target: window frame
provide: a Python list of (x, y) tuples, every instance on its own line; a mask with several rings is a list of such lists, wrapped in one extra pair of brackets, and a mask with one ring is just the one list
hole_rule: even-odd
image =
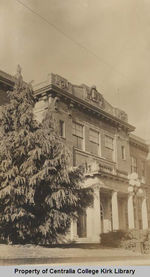
[[(76, 137), (77, 138), (82, 139), (82, 147), (80, 148), (76, 146), (73, 146), (81, 150), (85, 151), (85, 134), (84, 125), (82, 123), (75, 121), (73, 121), (72, 124), (72, 136)], [(73, 126), (74, 124), (82, 127), (82, 135), (79, 134), (79, 135), (73, 132), (75, 131), (73, 130), (77, 131), (75, 130), (80, 131), (75, 128), (73, 128)]]
[[(93, 153), (92, 151), (89, 151), (91, 154), (99, 156), (101, 155), (100, 146), (100, 132), (99, 131), (92, 128), (89, 128), (89, 142), (97, 146), (98, 150), (97, 153)], [(94, 133), (94, 131), (96, 135), (97, 133), (97, 139), (95, 136), (96, 139), (93, 138), (95, 137), (90, 135), (90, 131)]]
[[(133, 172), (138, 173), (137, 160), (137, 158), (133, 156), (131, 156), (131, 173), (135, 173)], [(135, 163), (134, 164), (134, 162), (135, 162)]]

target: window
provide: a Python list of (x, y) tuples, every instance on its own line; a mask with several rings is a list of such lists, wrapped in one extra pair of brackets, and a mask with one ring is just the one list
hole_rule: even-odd
[(135, 157), (131, 157), (131, 173), (136, 172), (137, 174), (137, 159)]
[(109, 149), (113, 150), (113, 138), (109, 136), (106, 135), (105, 138), (105, 147), (109, 148)]
[(121, 148), (121, 156), (124, 161), (126, 159), (125, 146), (122, 145)]
[(73, 136), (73, 142), (74, 146), (80, 149), (83, 149), (83, 125), (79, 124), (75, 122), (73, 122), (73, 128), (72, 132)]
[(59, 135), (64, 138), (65, 138), (65, 122), (61, 120), (59, 122)]
[(94, 130), (90, 129), (89, 132), (89, 137), (90, 151), (92, 154), (99, 155), (99, 132), (98, 132)]
[(86, 212), (85, 210), (78, 216), (77, 225), (77, 234), (79, 238), (83, 238), (87, 236), (87, 219)]
[(141, 163), (141, 173), (142, 177), (145, 177), (145, 162), (143, 160)]

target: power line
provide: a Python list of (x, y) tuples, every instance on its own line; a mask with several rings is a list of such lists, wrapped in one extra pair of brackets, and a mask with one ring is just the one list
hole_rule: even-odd
[(73, 38), (65, 32), (59, 28), (53, 23), (46, 19), (44, 16), (40, 15), (41, 14), (37, 12), (27, 5), (22, 2), (23, 1), (17, 0), (15, 1), (19, 3), (35, 15), (39, 17), (41, 19), (46, 23), (52, 27), (58, 32), (60, 33), (69, 40), (71, 41), (79, 47), (86, 51), (88, 53), (96, 58), (101, 63), (105, 64), (106, 66), (111, 68), (111, 70), (113, 70), (121, 75), (122, 77), (126, 79), (127, 78), (124, 74), (119, 71), (113, 68), (115, 67), (113, 66), (98, 56), (92, 51), (88, 48), (86, 47), (82, 44)]

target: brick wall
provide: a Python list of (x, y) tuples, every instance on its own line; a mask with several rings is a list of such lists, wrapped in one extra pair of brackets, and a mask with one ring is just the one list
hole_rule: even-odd
[[(128, 173), (130, 172), (130, 157), (129, 144), (129, 140), (128, 135), (124, 134), (126, 133), (120, 132), (119, 133), (117, 137), (117, 162), (118, 170), (124, 171)], [(125, 159), (122, 158), (122, 152), (121, 147), (124, 146), (125, 148)]]
[[(131, 173), (131, 156), (137, 157), (139, 175), (141, 178), (141, 169), (140, 162), (144, 160), (146, 161), (147, 153), (129, 144), (129, 136), (123, 131), (118, 129), (113, 126), (111, 126), (109, 122), (107, 123), (101, 120), (100, 119), (84, 110), (84, 111), (76, 107), (74, 107), (71, 112), (67, 103), (61, 100), (58, 104), (58, 108), (56, 112), (56, 117), (58, 121), (62, 119), (65, 123), (65, 137), (64, 141), (69, 149), (72, 157), (71, 162), (73, 164), (80, 164), (84, 163), (88, 156), (89, 160), (90, 152), (89, 130), (92, 129), (98, 131), (100, 136), (100, 152), (98, 156), (91, 155), (91, 159), (101, 157), (105, 160), (116, 163), (116, 168), (120, 171), (124, 172), (128, 174)], [(84, 151), (89, 155), (82, 155), (76, 154), (73, 150), (72, 122), (74, 121), (80, 123), (84, 126)], [(41, 120), (44, 115), (48, 102), (42, 99), (39, 103), (36, 104), (35, 111), (37, 118)], [(105, 136), (111, 136), (114, 140), (114, 147), (113, 154), (111, 149), (107, 148), (105, 144)], [(121, 148), (123, 145), (125, 148), (125, 159), (122, 158), (122, 153)], [(149, 169), (148, 171), (149, 167), (146, 163), (146, 175), (150, 174)]]
[[(148, 166), (147, 162), (147, 158), (148, 154), (147, 152), (143, 150), (138, 147), (131, 144), (130, 145), (130, 157), (135, 157), (137, 161), (137, 168), (138, 172), (137, 172), (140, 178), (142, 177), (142, 162), (145, 162), (145, 178), (147, 179), (149, 172), (149, 167), (146, 166)], [(130, 161), (130, 169), (131, 167), (131, 159)]]
[[(74, 121), (75, 121), (79, 122), (83, 124), (85, 129), (85, 150), (86, 152), (90, 152), (89, 138), (89, 129), (91, 128), (100, 132), (100, 147), (101, 157), (107, 160), (112, 161), (116, 161), (117, 163), (118, 170), (122, 171), (129, 172), (130, 168), (130, 164), (129, 141), (128, 135), (124, 132), (119, 131), (114, 127), (109, 124), (109, 122), (107, 123), (99, 119), (91, 114), (84, 111), (82, 111), (76, 108), (77, 109), (74, 109), (72, 117)], [(112, 150), (105, 146), (105, 136), (109, 136), (113, 138), (115, 143), (115, 138), (116, 140), (116, 147), (114, 142), (114, 147), (118, 148), (112, 152)], [(122, 144), (125, 148), (126, 158), (125, 160), (122, 159), (121, 154), (121, 148)], [(80, 162), (79, 159), (78, 157), (78, 162)], [(81, 161), (82, 163), (82, 158)]]

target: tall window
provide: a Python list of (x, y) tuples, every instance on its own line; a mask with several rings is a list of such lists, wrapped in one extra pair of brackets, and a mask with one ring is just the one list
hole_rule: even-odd
[(79, 216), (77, 222), (77, 234), (79, 238), (83, 238), (87, 236), (87, 220), (86, 211), (84, 210)]
[(90, 147), (90, 151), (92, 154), (99, 155), (99, 132), (98, 132), (94, 130), (90, 129), (89, 132), (89, 139)]
[(124, 161), (126, 159), (125, 146), (122, 145), (121, 148), (121, 156)]
[(65, 138), (65, 122), (62, 120), (60, 120), (59, 123), (59, 135), (64, 138)]
[(142, 177), (145, 177), (145, 162), (143, 160), (141, 163), (141, 173)]
[(135, 157), (131, 157), (131, 173), (136, 172), (137, 174), (137, 159)]
[(83, 125), (79, 124), (80, 123), (73, 122), (73, 127), (72, 131), (73, 137), (73, 142), (74, 146), (80, 149), (83, 149)]
[(105, 147), (109, 148), (109, 149), (113, 150), (113, 138), (109, 136), (106, 135), (105, 138)]

